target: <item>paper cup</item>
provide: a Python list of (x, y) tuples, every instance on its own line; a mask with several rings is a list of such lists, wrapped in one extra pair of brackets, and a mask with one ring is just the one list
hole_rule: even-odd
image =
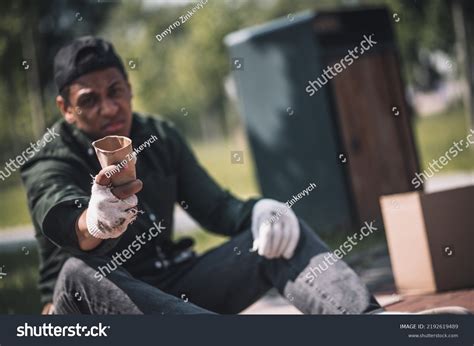
[(122, 136), (107, 136), (92, 143), (102, 168), (112, 165), (117, 165), (117, 170), (111, 172), (110, 177), (113, 185), (116, 186), (127, 183), (136, 179), (136, 170), (135, 166), (136, 162), (136, 157), (133, 153), (132, 142), (129, 138)]

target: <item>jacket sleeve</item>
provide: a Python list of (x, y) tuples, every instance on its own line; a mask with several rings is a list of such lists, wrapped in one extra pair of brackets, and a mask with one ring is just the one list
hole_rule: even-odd
[(243, 201), (235, 197), (228, 191), (221, 188), (209, 175), (204, 168), (200, 165), (188, 144), (171, 123), (165, 122), (163, 125), (171, 146), (172, 161), (174, 162), (177, 179), (177, 191), (178, 201), (184, 201), (189, 206), (186, 210), (199, 224), (209, 231), (219, 234), (231, 236), (239, 233), (251, 225), (251, 213), (254, 205), (259, 199), (254, 198)]
[(72, 164), (55, 159), (37, 161), (24, 167), (21, 174), (27, 193), (29, 208), (35, 227), (57, 246), (64, 249), (73, 254), (86, 254), (101, 255), (114, 248), (120, 238), (105, 240), (96, 248), (87, 252), (80, 249), (75, 229), (77, 219), (88, 205), (90, 197), (90, 191), (83, 190), (76, 182), (78, 171)]

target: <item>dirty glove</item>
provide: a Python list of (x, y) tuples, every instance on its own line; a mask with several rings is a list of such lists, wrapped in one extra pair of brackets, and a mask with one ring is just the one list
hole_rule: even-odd
[(258, 254), (269, 259), (283, 257), (289, 260), (293, 255), (300, 236), (300, 229), (298, 219), (292, 210), (284, 204), (275, 200), (269, 199), (264, 199), (257, 202), (254, 207), (252, 213), (252, 232), (254, 240), (253, 247), (254, 250), (258, 249)]
[(86, 220), (88, 231), (93, 237), (101, 239), (117, 238), (127, 229), (128, 225), (136, 219), (138, 211), (137, 206), (138, 200), (135, 194), (123, 200), (116, 197), (111, 191), (109, 187), (97, 184), (94, 179), (92, 190), (91, 197), (87, 211)]

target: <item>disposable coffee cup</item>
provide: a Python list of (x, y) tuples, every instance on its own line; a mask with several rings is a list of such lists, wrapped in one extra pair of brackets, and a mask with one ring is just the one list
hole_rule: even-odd
[(107, 136), (92, 143), (102, 168), (112, 165), (116, 165), (118, 169), (110, 172), (110, 176), (112, 185), (117, 186), (127, 183), (136, 179), (136, 155), (133, 154), (132, 142), (130, 138), (123, 136), (117, 136)]

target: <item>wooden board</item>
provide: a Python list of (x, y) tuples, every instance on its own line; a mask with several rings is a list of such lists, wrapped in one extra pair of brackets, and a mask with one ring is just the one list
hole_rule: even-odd
[[(417, 170), (417, 157), (413, 142), (399, 71), (397, 59), (391, 50), (384, 50), (368, 55), (362, 56), (332, 80), (331, 85), (341, 137), (342, 145), (348, 157), (348, 177), (360, 222), (376, 218), (381, 219), (378, 200), (381, 195), (410, 191), (414, 189), (410, 181)], [(329, 64), (338, 62), (334, 60)]]

